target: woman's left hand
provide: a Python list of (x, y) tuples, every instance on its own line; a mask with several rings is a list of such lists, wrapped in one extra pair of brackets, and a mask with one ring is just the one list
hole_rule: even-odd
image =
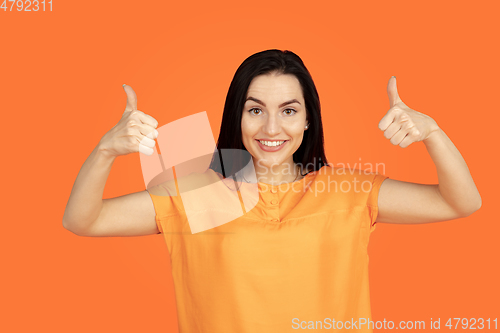
[(439, 127), (435, 121), (430, 117), (417, 111), (413, 110), (404, 104), (400, 98), (397, 91), (396, 77), (392, 76), (389, 80), (387, 88), (390, 104), (390, 108), (386, 115), (381, 120), (378, 126), (380, 130), (384, 131), (384, 136), (394, 145), (398, 145), (402, 148), (408, 147), (411, 143), (426, 140), (432, 133), (438, 131)]

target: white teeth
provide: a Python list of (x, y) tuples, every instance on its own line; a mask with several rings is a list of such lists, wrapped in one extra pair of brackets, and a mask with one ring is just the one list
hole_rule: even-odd
[(258, 141), (267, 146), (275, 147), (273, 146), (278, 146), (284, 143), (286, 141), (260, 141), (260, 140)]

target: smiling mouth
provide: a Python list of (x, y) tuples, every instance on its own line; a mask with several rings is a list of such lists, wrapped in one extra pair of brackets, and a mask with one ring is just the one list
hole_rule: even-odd
[(258, 141), (262, 144), (266, 146), (273, 147), (281, 146), (284, 143), (289, 140), (274, 141), (270, 141), (256, 140)]

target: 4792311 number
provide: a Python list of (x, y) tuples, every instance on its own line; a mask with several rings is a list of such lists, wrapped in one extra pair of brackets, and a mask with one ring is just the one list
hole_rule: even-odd
[(480, 318), (449, 318), (445, 325), (447, 327), (450, 329), (497, 329), (497, 318), (491, 320), (490, 318), (486, 319)]
[(14, 11), (36, 12), (41, 11), (52, 11), (52, 0), (47, 1), (45, 0), (40, 1), (38, 0), (3, 0), (3, 1), (0, 7), (0, 10), (3, 10), (4, 12), (9, 11), (11, 12)]

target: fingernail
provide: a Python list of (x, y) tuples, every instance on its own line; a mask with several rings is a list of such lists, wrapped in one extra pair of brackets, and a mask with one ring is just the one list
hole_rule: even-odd
[(159, 134), (157, 130), (155, 128), (154, 132), (155, 130), (155, 136), (158, 137), (158, 133)]
[(122, 87), (125, 87), (126, 84), (123, 84)]
[(395, 76), (391, 76), (395, 78), (397, 77)]

